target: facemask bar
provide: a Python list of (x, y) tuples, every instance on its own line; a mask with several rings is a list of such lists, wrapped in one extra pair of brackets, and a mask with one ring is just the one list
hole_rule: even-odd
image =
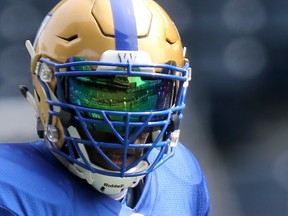
[[(45, 58), (41, 58), (39, 62), (36, 71), (38, 79), (46, 95), (49, 108), (49, 113), (48, 126), (53, 125), (53, 119), (58, 118), (62, 110), (70, 110), (73, 114), (73, 121), (77, 123), (84, 130), (86, 138), (80, 138), (71, 137), (64, 125), (65, 142), (67, 143), (68, 153), (63, 151), (53, 144), (53, 141), (49, 141), (54, 152), (69, 160), (69, 161), (93, 172), (113, 176), (118, 176), (123, 177), (145, 175), (157, 168), (167, 160), (174, 155), (174, 149), (171, 145), (171, 135), (174, 131), (179, 129), (178, 125), (171, 130), (171, 117), (176, 115), (180, 122), (182, 118), (182, 111), (185, 107), (184, 101), (188, 84), (191, 75), (191, 71), (188, 62), (182, 69), (171, 65), (152, 64), (148, 65), (144, 64), (118, 63), (112, 63), (96, 61), (84, 61), (59, 64), (53, 62)], [(157, 111), (153, 110), (142, 112), (128, 112), (120, 111), (100, 110), (68, 104), (64, 96), (62, 85), (62, 81), (64, 77), (74, 76), (78, 77), (83, 76), (95, 76), (109, 75), (116, 76), (134, 76), (155, 79), (170, 79), (178, 82), (178, 87), (174, 105), (167, 109)], [(98, 123), (108, 125), (115, 135), (122, 141), (119, 143), (112, 143), (96, 142), (87, 128), (87, 123)], [(100, 154), (103, 158), (115, 168), (115, 171), (98, 169), (91, 165), (89, 158), (82, 153), (80, 146), (92, 145)], [(133, 144), (129, 142), (148, 126), (153, 127), (161, 126), (161, 131), (152, 143)], [(123, 151), (122, 166), (117, 166), (105, 155), (101, 149), (102, 147), (109, 148), (121, 148)], [(130, 165), (126, 166), (127, 153), (129, 148), (141, 148), (145, 149), (144, 154)], [(116, 70), (67, 71), (67, 68), (80, 66), (82, 65), (88, 65), (93, 68), (102, 67), (117, 67), (126, 68), (122, 71)], [(132, 173), (126, 172), (142, 160), (149, 161), (150, 165), (148, 169), (140, 172)], [(102, 121), (84, 117), (84, 112), (97, 113), (103, 117)], [(108, 115), (114, 115), (125, 116), (125, 122), (115, 121), (109, 120)], [(48, 83), (53, 79), (56, 79), (57, 92), (55, 96)], [(177, 72), (177, 74), (165, 74), (154, 72), (163, 69)], [(121, 126), (125, 128), (125, 133), (123, 137), (115, 128), (115, 125)], [(129, 138), (129, 127), (139, 128), (137, 132)], [(146, 121), (131, 121), (131, 117), (139, 116), (143, 117)], [(134, 68), (141, 68), (144, 70), (134, 71)], [(162, 116), (159, 121), (155, 116)]]
[[(159, 154), (158, 157), (151, 160), (150, 169), (154, 169), (155, 166), (162, 160), (167, 160), (162, 157), (167, 152), (167, 147), (169, 144), (169, 140), (167, 139), (160, 141), (160, 137), (163, 137), (166, 130), (168, 126), (167, 122), (171, 116), (171, 112), (167, 112), (166, 118), (160, 121), (154, 122), (150, 122), (151, 118), (158, 114), (136, 113), (142, 116), (147, 115), (148, 117), (145, 122), (130, 122), (128, 116), (126, 122), (110, 122), (107, 118), (101, 123), (105, 122), (110, 125), (114, 134), (122, 138), (122, 143), (111, 143), (99, 142), (95, 141), (93, 137), (89, 132), (87, 128), (87, 122), (91, 122), (93, 120), (84, 118), (80, 114), (82, 110), (78, 110), (74, 120), (83, 125), (82, 127), (87, 135), (88, 139), (80, 138), (69, 136), (65, 138), (69, 148), (69, 154), (75, 159), (73, 162), (83, 167), (88, 167), (93, 172), (97, 172), (101, 174), (110, 174), (112, 173), (101, 170), (96, 170), (90, 163), (86, 156), (82, 154), (81, 150), (79, 146), (84, 145), (91, 145), (98, 150), (98, 151), (105, 160), (115, 168), (118, 172), (123, 173), (136, 166), (139, 162), (143, 160), (147, 160), (149, 155), (154, 148), (158, 148), (157, 153)], [(147, 125), (154, 126), (163, 126), (161, 132), (156, 139), (152, 142), (144, 144), (133, 144), (128, 141), (133, 140), (133, 135), (129, 140), (129, 127), (132, 127), (138, 124), (142, 125), (138, 128), (139, 134)], [(131, 164), (128, 166), (117, 166), (105, 155), (101, 149), (103, 147), (107, 148), (116, 149), (123, 149), (123, 164), (125, 164), (127, 159), (127, 154), (129, 149), (145, 149), (144, 154)], [(120, 124), (127, 125), (125, 133), (123, 136), (113, 127)], [(76, 161), (78, 153), (81, 157), (83, 162)], [(113, 172), (112, 176), (117, 176), (117, 174)], [(111, 112), (105, 112), (105, 115), (107, 115)], [(163, 116), (163, 112), (159, 112), (159, 114)], [(126, 174), (125, 177), (130, 176), (130, 174)], [(76, 155), (74, 152), (76, 148), (77, 153)], [(138, 175), (143, 175), (143, 173), (138, 173)], [(132, 113), (130, 117), (134, 117)], [(136, 136), (137, 132), (133, 134)], [(86, 110), (85, 108), (82, 109)]]

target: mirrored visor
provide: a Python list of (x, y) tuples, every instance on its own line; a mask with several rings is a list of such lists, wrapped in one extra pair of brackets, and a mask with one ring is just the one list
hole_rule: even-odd
[(175, 84), (175, 81), (168, 79), (162, 79), (146, 78), (134, 76), (122, 76), (118, 75), (98, 76), (92, 75), (94, 76), (76, 77), (72, 76), (67, 78), (66, 83), (66, 97), (69, 103), (80, 106), (104, 110), (121, 111), (132, 111), (137, 112), (157, 110), (161, 110), (169, 108), (173, 105)]

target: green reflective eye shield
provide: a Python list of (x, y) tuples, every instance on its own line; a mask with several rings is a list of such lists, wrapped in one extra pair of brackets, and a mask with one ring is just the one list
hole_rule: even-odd
[[(88, 61), (81, 57), (70, 57), (67, 61), (72, 63), (65, 73), (72, 73), (73, 76), (67, 76), (65, 91), (66, 99), (71, 104), (98, 109), (121, 111), (144, 111), (161, 110), (169, 108), (174, 105), (176, 89), (176, 80), (184, 77), (175, 75), (174, 70), (171, 70), (171, 64), (169, 69), (164, 67), (160, 68), (156, 67), (152, 68), (145, 65), (134, 65), (131, 67), (130, 63), (112, 63), (100, 65), (104, 62), (97, 62), (97, 73), (94, 74), (92, 69), (94, 65), (90, 65)], [(156, 69), (162, 69), (161, 73), (155, 73)], [(75, 76), (77, 71), (82, 76)], [(100, 73), (99, 69), (100, 67), (103, 71)], [(111, 69), (115, 70), (108, 70), (107, 66)]]
[(75, 105), (98, 109), (120, 111), (146, 111), (167, 109), (172, 105), (175, 85), (172, 80), (159, 79), (155, 80), (146, 80), (139, 77), (116, 76), (98, 77), (69, 77), (67, 81), (66, 94), (68, 102)]

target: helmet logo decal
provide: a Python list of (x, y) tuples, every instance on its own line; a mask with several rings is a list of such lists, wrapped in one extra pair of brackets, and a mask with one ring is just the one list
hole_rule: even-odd
[(115, 38), (115, 42), (116, 50), (128, 50), (137, 51), (138, 49), (138, 43), (137, 32), (136, 23), (133, 6), (132, 0), (121, 0), (123, 1), (115, 0), (110, 0), (111, 7), (113, 15), (114, 24)]
[(135, 63), (135, 62), (137, 55), (136, 53), (126, 52), (128, 53), (124, 52), (120, 52), (118, 53), (119, 61), (122, 63), (133, 63), (131, 64)]
[(123, 184), (112, 184), (104, 183), (104, 187), (118, 188), (124, 188), (125, 185)]

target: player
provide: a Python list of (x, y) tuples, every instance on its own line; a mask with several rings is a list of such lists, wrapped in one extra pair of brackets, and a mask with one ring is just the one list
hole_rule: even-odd
[(179, 124), (183, 117), (184, 101), (191, 74), (191, 70), (175, 26), (163, 9), (154, 0), (62, 0), (45, 18), (38, 32), (33, 45), (27, 40), (26, 46), (31, 56), (31, 68), (34, 91), (34, 97), (25, 86), (20, 86), (22, 93), (31, 103), (36, 111), (38, 132), (40, 140), (32, 143), (4, 144), (0, 145), (0, 215), (66, 215), (99, 215), (103, 216), (118, 215), (172, 216), (179, 215), (200, 216), (209, 214), (209, 199), (206, 182), (198, 163), (191, 153), (178, 141), (180, 133)]

